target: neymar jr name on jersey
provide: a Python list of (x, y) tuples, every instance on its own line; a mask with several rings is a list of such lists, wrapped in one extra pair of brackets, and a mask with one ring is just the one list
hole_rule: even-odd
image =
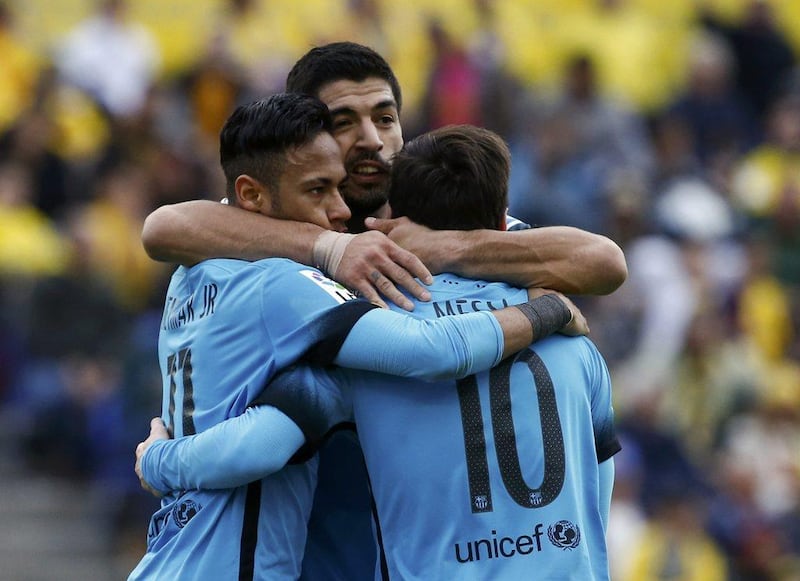
[[(193, 294), (186, 297), (176, 297), (168, 296), (166, 303), (162, 325), (162, 330), (174, 330), (195, 320), (199, 320), (214, 314), (216, 307), (219, 290), (216, 283), (204, 284), (197, 295)], [(195, 304), (200, 305), (202, 303), (202, 309), (195, 309)]]

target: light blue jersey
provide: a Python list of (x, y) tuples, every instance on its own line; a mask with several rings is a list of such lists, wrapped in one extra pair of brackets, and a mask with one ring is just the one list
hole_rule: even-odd
[[(608, 579), (599, 465), (620, 449), (614, 434), (610, 379), (603, 359), (589, 340), (558, 335), (542, 340), (491, 370), (456, 381), (432, 384), (346, 371), (342, 373), (353, 390), (354, 413), (374, 496), (379, 558), (377, 579), (427, 580)], [(434, 301), (416, 304), (414, 316), (432, 317), (498, 308), (524, 301), (526, 294), (501, 284), (487, 284), (441, 274), (430, 289)]]
[[(488, 371), (451, 381), (430, 383), (340, 369), (332, 371), (304, 366), (293, 368), (275, 378), (259, 401), (283, 410), (305, 433), (315, 433), (334, 402), (348, 399), (340, 393), (350, 394), (372, 486), (375, 538), (379, 548), (377, 563), (372, 569), (376, 579), (526, 579), (608, 579), (604, 528), (611, 482), (604, 486), (600, 466), (620, 449), (614, 433), (610, 383), (605, 363), (589, 339), (554, 336), (537, 343)], [(430, 289), (434, 300), (417, 304), (413, 316), (440, 320), (461, 318), (475, 311), (493, 310), (526, 300), (526, 293), (503, 284), (478, 282), (451, 275), (438, 275)], [(270, 451), (252, 444), (260, 440), (244, 426), (235, 437), (218, 437), (211, 450), (230, 446), (241, 459), (235, 464), (187, 465), (188, 472), (218, 472), (213, 480), (236, 473), (242, 465), (270, 455)], [(330, 571), (346, 572), (331, 552), (326, 573), (316, 560), (314, 574), (331, 580)], [(340, 541), (357, 540), (351, 528), (338, 526)], [(162, 450), (195, 443), (187, 440), (162, 444)], [(197, 457), (199, 448), (184, 446), (183, 452), (189, 459)], [(341, 525), (345, 513), (331, 515), (332, 523)], [(184, 486), (185, 482), (175, 479), (168, 484)]]
[[(368, 479), (358, 441), (352, 431), (348, 434), (336, 433), (320, 451), (319, 485), (316, 492), (308, 529), (307, 545), (304, 557), (301, 581), (348, 581), (367, 578), (371, 573), (376, 556), (369, 510), (371, 499), (368, 493)], [(530, 230), (530, 225), (508, 215), (506, 219), (506, 231)], [(346, 538), (341, 535), (342, 530), (348, 530)], [(338, 466), (346, 466), (348, 470), (339, 470)]]
[[(174, 274), (169, 287), (159, 339), (159, 355), (163, 379), (162, 418), (175, 437), (201, 434), (228, 418), (241, 416), (256, 397), (271, 393), (265, 386), (278, 371), (298, 361), (322, 365), (333, 363), (364, 369), (417, 376), (457, 376), (494, 365), (503, 351), (502, 333), (496, 320), (490, 316), (440, 328), (354, 299), (350, 293), (318, 271), (281, 258), (253, 262), (220, 259), (210, 260), (188, 269), (181, 267)], [(298, 577), (316, 475), (316, 460), (294, 465), (248, 485), (222, 490), (186, 490), (164, 496), (161, 509), (151, 518), (146, 555), (129, 577), (135, 579), (294, 579)], [(304, 423), (304, 433), (295, 435), (298, 443), (315, 444), (315, 434), (325, 434), (350, 411), (349, 402), (326, 396), (323, 423)], [(408, 359), (422, 356), (423, 372), (410, 368)], [(284, 407), (290, 418), (297, 413), (290, 398)], [(224, 462), (223, 452), (210, 451), (207, 457)], [(202, 479), (191, 486), (204, 486)], [(284, 463), (295, 450), (289, 449)]]

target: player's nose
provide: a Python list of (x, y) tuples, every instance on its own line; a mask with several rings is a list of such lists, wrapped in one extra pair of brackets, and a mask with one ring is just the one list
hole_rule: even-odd
[(352, 214), (349, 208), (346, 204), (340, 192), (337, 192), (332, 198), (327, 212), (329, 220), (336, 227), (338, 224), (338, 229), (342, 229), (344, 225), (350, 218)]
[(373, 151), (378, 151), (382, 150), (384, 145), (379, 133), (378, 129), (371, 119), (364, 119), (360, 125), (359, 130), (359, 137), (357, 145), (365, 149)]

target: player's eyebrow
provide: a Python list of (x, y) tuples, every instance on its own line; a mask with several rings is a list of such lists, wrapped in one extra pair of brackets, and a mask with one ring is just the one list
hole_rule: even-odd
[(383, 109), (388, 108), (397, 108), (397, 102), (393, 99), (386, 99), (376, 104), (373, 108), (373, 110)]
[(323, 186), (328, 186), (334, 183), (332, 179), (325, 177), (319, 177), (315, 176), (301, 182), (301, 186), (304, 190), (312, 187)]
[(346, 115), (355, 115), (355, 110), (351, 107), (345, 106), (341, 106), (343, 107), (338, 107), (330, 110), (331, 116)]
[[(340, 115), (357, 115), (356, 110), (350, 106), (342, 106), (330, 110), (330, 115), (334, 117)], [(373, 111), (389, 108), (397, 108), (396, 100), (388, 98), (377, 103), (370, 109)]]

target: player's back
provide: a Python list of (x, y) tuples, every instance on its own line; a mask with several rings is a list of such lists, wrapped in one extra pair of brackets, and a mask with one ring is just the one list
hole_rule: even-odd
[(345, 299), (331, 299), (331, 293), (324, 289), (326, 279), (317, 271), (285, 259), (272, 259), (250, 262), (236, 260), (216, 259), (203, 262), (190, 269), (179, 268), (173, 276), (167, 292), (166, 303), (159, 336), (159, 358), (162, 371), (164, 421), (175, 437), (197, 433), (227, 418), (243, 413), (248, 403), (261, 393), (268, 380), (279, 370), (295, 362), (326, 335), (324, 322)]
[[(354, 410), (377, 509), (377, 528), (384, 571), (376, 574), (389, 579), (604, 579), (608, 576), (603, 527), (599, 509), (598, 454), (614, 453), (609, 380), (601, 357), (588, 339), (556, 336), (539, 342), (490, 371), (456, 381), (433, 384), (343, 372), (354, 387)], [(433, 302), (416, 306), (415, 316), (429, 317), (495, 308), (524, 301), (527, 294), (504, 285), (476, 283), (445, 274), (431, 287)]]
[[(251, 263), (235, 260), (208, 260), (190, 269), (178, 268), (170, 283), (159, 338), (159, 354), (163, 383), (162, 418), (175, 437), (200, 433), (223, 420), (242, 414), (278, 370), (297, 360), (326, 335), (319, 327), (343, 300), (334, 300), (319, 272), (286, 260), (272, 259)], [(161, 510), (153, 516), (148, 533), (148, 552), (130, 578), (266, 578), (264, 571), (269, 571), (269, 579), (296, 579), (305, 540), (305, 529), (316, 479), (316, 461), (286, 468), (262, 480), (235, 489), (175, 492), (163, 500)]]

